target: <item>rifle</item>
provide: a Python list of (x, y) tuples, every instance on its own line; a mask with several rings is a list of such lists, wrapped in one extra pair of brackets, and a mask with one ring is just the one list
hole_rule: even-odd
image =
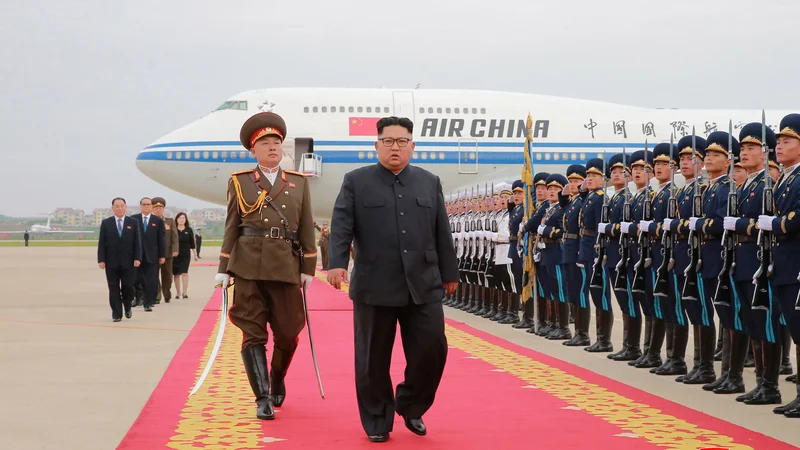
[[(690, 262), (684, 272), (685, 278), (682, 294), (683, 300), (699, 300), (698, 279), (697, 279), (700, 262), (700, 236), (697, 232), (690, 230), (688, 239), (690, 243), (689, 254), (690, 258)], [(698, 161), (696, 151), (695, 131), (693, 126), (692, 135), (692, 159), (694, 166), (694, 193), (692, 207), (692, 217), (699, 218), (703, 217), (702, 198), (699, 187)]]
[[(620, 233), (619, 241), (621, 258), (616, 267), (617, 275), (613, 286), (615, 291), (627, 291), (628, 284), (627, 275), (629, 252), (628, 240), (626, 234)], [(627, 184), (628, 182), (626, 169), (627, 165), (626, 149), (623, 145), (623, 176), (626, 182), (623, 193), (624, 201), (622, 219), (623, 222), (630, 222), (631, 216), (630, 193)]]
[[(603, 289), (605, 282), (603, 274), (603, 267), (606, 261), (606, 251), (608, 239), (604, 233), (598, 233), (595, 246), (597, 255), (592, 272), (592, 276), (589, 287)], [(600, 223), (609, 223), (609, 213), (608, 198), (606, 192), (608, 184), (606, 155), (604, 150), (603, 155), (603, 203), (601, 211), (601, 216)]]
[[(640, 257), (634, 268), (634, 280), (631, 290), (631, 292), (645, 293), (645, 276), (646, 270), (651, 264), (649, 238), (648, 233), (639, 228), (639, 239)], [(646, 178), (644, 193), (642, 221), (650, 221), (652, 218), (652, 204), (650, 193), (650, 178), (647, 169), (648, 162), (647, 158), (648, 154), (648, 146), (646, 140), (644, 155), (644, 167)]]
[[(675, 240), (673, 235), (666, 227), (662, 231), (662, 252), (663, 260), (657, 271), (656, 279), (653, 290), (654, 296), (666, 297), (668, 294), (668, 271), (673, 269), (675, 261), (673, 253)], [(674, 135), (670, 136), (670, 168), (671, 172), (670, 179), (670, 196), (668, 202), (666, 218), (673, 220), (677, 217), (677, 201), (674, 181), (675, 169), (673, 163), (674, 159), (674, 148), (673, 143)]]
[[(714, 297), (714, 304), (730, 306), (730, 300), (732, 296), (732, 279), (735, 269), (735, 248), (738, 239), (736, 233), (725, 229), (722, 236), (723, 248), (721, 253), (723, 264), (722, 270), (718, 276), (719, 279)], [(729, 169), (729, 179), (731, 186), (728, 196), (727, 212), (727, 216), (736, 218), (739, 214), (738, 209), (738, 192), (734, 180), (734, 165), (732, 143), (732, 121), (729, 121), (728, 155)]]
[[(756, 287), (752, 301), (752, 309), (768, 310), (770, 305), (769, 279), (773, 270), (773, 264), (771, 252), (773, 237), (772, 233), (760, 228), (758, 236), (758, 242), (759, 248), (757, 255), (760, 262), (759, 268), (753, 276), (753, 283)], [(774, 208), (772, 186), (772, 180), (768, 173), (769, 165), (769, 151), (766, 140), (766, 123), (764, 110), (762, 110), (762, 151), (764, 155), (764, 186), (762, 196), (762, 215), (774, 216)]]

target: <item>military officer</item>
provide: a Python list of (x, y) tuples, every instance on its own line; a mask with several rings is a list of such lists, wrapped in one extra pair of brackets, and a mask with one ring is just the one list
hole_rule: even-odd
[[(637, 190), (636, 194), (630, 202), (631, 216), (631, 222), (623, 221), (620, 225), (620, 231), (628, 237), (629, 257), (627, 268), (629, 299), (633, 301), (630, 309), (638, 315), (640, 308), (645, 317), (644, 345), (642, 357), (635, 361), (629, 361), (629, 365), (639, 368), (657, 368), (662, 362), (660, 354), (664, 335), (663, 322), (661, 328), (653, 327), (652, 281), (649, 276), (643, 276), (643, 289), (638, 291), (634, 288), (636, 275), (635, 266), (639, 262), (641, 249), (638, 224), (644, 217), (645, 196), (653, 197), (653, 192), (648, 184), (649, 174), (652, 170), (652, 151), (639, 150), (633, 153), (630, 164), (632, 177)], [(629, 341), (631, 332), (629, 328)]]
[(466, 260), (466, 256), (469, 251), (468, 228), (466, 219), (468, 210), (466, 199), (466, 191), (457, 193), (456, 208), (456, 214), (454, 220), (455, 232), (457, 243), (456, 249), (459, 268), (459, 284), (455, 294), (448, 304), (451, 307), (459, 308), (464, 299), (467, 295), (468, 287), (467, 283)]
[[(541, 224), (549, 205), (547, 186), (547, 179), (551, 174), (544, 172), (535, 173), (533, 180), (536, 199), (533, 209), (533, 213), (528, 221), (520, 226), (519, 238), (525, 233), (529, 233), (528, 244), (533, 247), (533, 266), (534, 270), (531, 281), (531, 296), (535, 297), (536, 309), (536, 320), (535, 325), (531, 322), (534, 318), (534, 302), (526, 302), (526, 307), (523, 318), (523, 323), (517, 328), (528, 328), (527, 332), (543, 336), (549, 332), (546, 327), (547, 303), (541, 283), (538, 279), (540, 275), (540, 261), (536, 261), (540, 256), (538, 246), (538, 240), (535, 239), (537, 227)], [(526, 317), (529, 321), (525, 322)]]
[(607, 166), (607, 175), (616, 191), (609, 201), (609, 223), (598, 223), (598, 232), (605, 234), (608, 238), (605, 267), (610, 286), (619, 285), (619, 289), (615, 288), (615, 296), (623, 316), (623, 344), (620, 351), (606, 356), (615, 361), (636, 361), (642, 354), (640, 345), (641, 329), (641, 316), (634, 306), (628, 289), (627, 274), (627, 267), (623, 273), (618, 273), (618, 263), (627, 262), (628, 252), (625, 253), (625, 260), (622, 259), (622, 244), (627, 250), (627, 235), (622, 233), (620, 224), (623, 220), (623, 211), (626, 201), (626, 196), (630, 195), (628, 185), (630, 175), (628, 155), (621, 153), (612, 156), (609, 160)]
[(588, 332), (591, 315), (590, 300), (586, 294), (588, 290), (583, 289), (589, 285), (582, 278), (581, 268), (579, 267), (580, 229), (579, 218), (584, 199), (579, 194), (580, 188), (584, 183), (586, 175), (586, 168), (582, 165), (576, 164), (568, 167), (567, 172), (568, 185), (565, 189), (570, 196), (564, 195), (560, 197), (564, 211), (564, 233), (562, 237), (561, 252), (562, 250), (561, 271), (564, 277), (565, 291), (568, 302), (576, 309), (575, 332), (572, 338), (564, 342), (563, 345), (585, 347), (591, 344)]
[(521, 180), (515, 180), (512, 184), (512, 193), (514, 206), (510, 213), (509, 222), (509, 235), (514, 237), (509, 246), (508, 255), (512, 260), (512, 270), (514, 285), (514, 289), (507, 307), (505, 316), (497, 322), (507, 324), (512, 324), (517, 323), (520, 303), (520, 297), (522, 292), (523, 270), (523, 262), (518, 249), (519, 243), (517, 239), (520, 226), (524, 217), (525, 184)]
[(606, 282), (606, 277), (604, 268), (601, 278), (603, 282), (600, 288), (590, 288), (590, 282), (594, 277), (593, 269), (596, 255), (597, 235), (598, 224), (601, 223), (602, 209), (606, 194), (603, 188), (605, 162), (600, 158), (593, 158), (586, 162), (586, 189), (582, 189), (580, 195), (584, 197), (583, 204), (579, 215), (580, 245), (578, 263), (581, 276), (583, 296), (587, 297), (591, 296), (595, 309), (595, 324), (597, 339), (595, 343), (583, 349), (589, 352), (613, 352), (613, 345), (610, 340), (613, 324), (613, 311), (611, 307), (610, 285)]
[[(772, 298), (777, 300), (796, 347), (800, 344), (800, 301), (797, 296), (800, 291), (800, 269), (796, 256), (800, 250), (800, 215), (800, 147), (800, 114), (793, 113), (786, 116), (780, 122), (780, 130), (777, 134), (776, 159), (785, 169), (776, 184), (773, 196), (775, 200), (774, 216), (760, 215), (758, 221), (758, 229), (771, 232), (774, 239), (771, 247), (773, 266), (771, 281)], [(800, 384), (797, 384), (797, 396), (791, 403), (774, 409), (774, 413), (793, 418), (800, 418)], [(795, 383), (800, 382), (797, 376)]]
[(564, 229), (564, 210), (562, 204), (567, 204), (568, 200), (562, 197), (562, 192), (568, 185), (567, 178), (560, 174), (551, 174), (547, 179), (549, 205), (541, 223), (537, 228), (538, 239), (541, 257), (540, 262), (540, 268), (543, 268), (542, 275), (538, 279), (543, 285), (543, 290), (551, 305), (551, 312), (554, 322), (549, 333), (545, 337), (550, 340), (567, 340), (572, 337), (569, 327), (569, 305), (567, 297), (561, 263), (562, 258), (561, 245)]
[[(654, 283), (654, 294), (653, 305), (655, 314), (654, 323), (663, 322), (666, 330), (667, 361), (652, 372), (658, 375), (687, 375), (685, 356), (688, 339), (687, 319), (682, 309), (680, 298), (673, 275), (667, 270), (663, 280), (658, 278), (658, 271), (664, 262), (663, 247), (663, 221), (667, 216), (670, 199), (675, 189), (671, 182), (674, 168), (678, 165), (678, 153), (670, 143), (659, 143), (654, 149), (654, 173), (659, 185), (652, 204), (652, 220), (640, 222), (640, 228), (646, 232), (650, 241), (652, 260), (650, 268), (651, 278)], [(669, 261), (663, 266), (666, 270)]]
[[(781, 358), (781, 341), (777, 335), (780, 325), (780, 307), (770, 303), (766, 309), (751, 308), (755, 287), (752, 282), (753, 274), (759, 269), (757, 220), (762, 211), (762, 201), (766, 175), (762, 143), (762, 123), (755, 122), (745, 125), (741, 130), (739, 136), (740, 148), (739, 163), (747, 172), (746, 180), (739, 186), (737, 194), (738, 216), (725, 216), (723, 225), (727, 233), (735, 233), (736, 237), (734, 273), (732, 277), (734, 294), (727, 301), (733, 303), (734, 317), (727, 325), (734, 331), (733, 348), (737, 347), (739, 341), (749, 337), (753, 349), (757, 386), (752, 391), (736, 398), (746, 404), (761, 404), (780, 403), (780, 392), (777, 388)], [(736, 369), (737, 376), (741, 376), (746, 356), (745, 352), (731, 353), (731, 367)], [(768, 156), (774, 159), (776, 136), (770, 128), (765, 128)], [(717, 304), (727, 299), (717, 299)]]
[(157, 304), (162, 297), (167, 304), (171, 301), (171, 291), (173, 275), (172, 274), (172, 267), (173, 257), (177, 257), (179, 250), (177, 228), (176, 229), (174, 218), (170, 218), (164, 217), (164, 211), (166, 204), (164, 197), (153, 197), (151, 200), (153, 204), (153, 214), (164, 219), (166, 232), (165, 242), (166, 250), (165, 261), (160, 267), (160, 284), (158, 296), (156, 302)]
[[(218, 272), (216, 279), (225, 289), (231, 276), (235, 278), (233, 305), (230, 311), (231, 322), (243, 332), (243, 340), (241, 354), (249, 381), (256, 398), (258, 419), (274, 419), (273, 405), (280, 406), (285, 400), (285, 377), (298, 343), (298, 336), (305, 324), (301, 285), (308, 286), (312, 281), (317, 259), (309, 185), (302, 173), (281, 169), (280, 163), (283, 156), (282, 145), (287, 129), (283, 118), (271, 112), (261, 112), (249, 118), (240, 129), (240, 141), (258, 161), (257, 167), (232, 174), (228, 184), (227, 214)], [(270, 371), (267, 367), (266, 344), (268, 339), (267, 322), (273, 332), (273, 352)]]

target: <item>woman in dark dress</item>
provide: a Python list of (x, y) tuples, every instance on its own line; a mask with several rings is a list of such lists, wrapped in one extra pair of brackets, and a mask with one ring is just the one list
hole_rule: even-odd
[(194, 233), (189, 224), (188, 219), (185, 213), (181, 212), (175, 216), (175, 225), (177, 229), (179, 248), (178, 256), (173, 258), (173, 268), (174, 284), (176, 288), (177, 294), (176, 298), (188, 298), (188, 272), (191, 258), (197, 261), (196, 249)]

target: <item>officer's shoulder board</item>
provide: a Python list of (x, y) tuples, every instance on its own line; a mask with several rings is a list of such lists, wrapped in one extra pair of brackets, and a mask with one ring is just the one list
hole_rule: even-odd
[(304, 174), (304, 173), (291, 170), (284, 170), (285, 173), (305, 178), (309, 175)]
[(600, 189), (596, 191), (597, 195), (602, 197), (603, 195), (604, 197), (605, 193), (603, 189)]
[(235, 176), (239, 175), (252, 173), (255, 170), (253, 169), (246, 169), (248, 170), (244, 170), (232, 173), (231, 176)]

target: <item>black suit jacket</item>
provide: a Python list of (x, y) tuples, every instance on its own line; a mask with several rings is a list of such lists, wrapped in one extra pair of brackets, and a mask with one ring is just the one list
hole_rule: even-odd
[[(147, 230), (142, 233), (143, 262), (151, 264), (158, 264), (160, 258), (166, 258), (166, 228), (163, 219), (151, 213), (148, 224)], [(143, 223), (143, 218), (141, 213), (130, 216), (138, 221), (138, 226), (142, 231)]]
[(121, 237), (119, 236), (116, 223), (117, 219), (115, 215), (102, 220), (99, 232), (98, 251), (98, 263), (105, 263), (107, 268), (118, 269), (126, 269), (133, 268), (133, 262), (142, 260), (141, 224), (126, 215), (123, 222), (123, 232)]
[(347, 269), (351, 242), (354, 242), (355, 264), (350, 286), (350, 298), (358, 302), (382, 306), (406, 306), (409, 302), (409, 294), (416, 304), (439, 302), (444, 296), (443, 281), (458, 281), (458, 266), (439, 178), (426, 170), (409, 165), (397, 176), (379, 164), (354, 170), (346, 174), (333, 210), (329, 248), (329, 267)]

